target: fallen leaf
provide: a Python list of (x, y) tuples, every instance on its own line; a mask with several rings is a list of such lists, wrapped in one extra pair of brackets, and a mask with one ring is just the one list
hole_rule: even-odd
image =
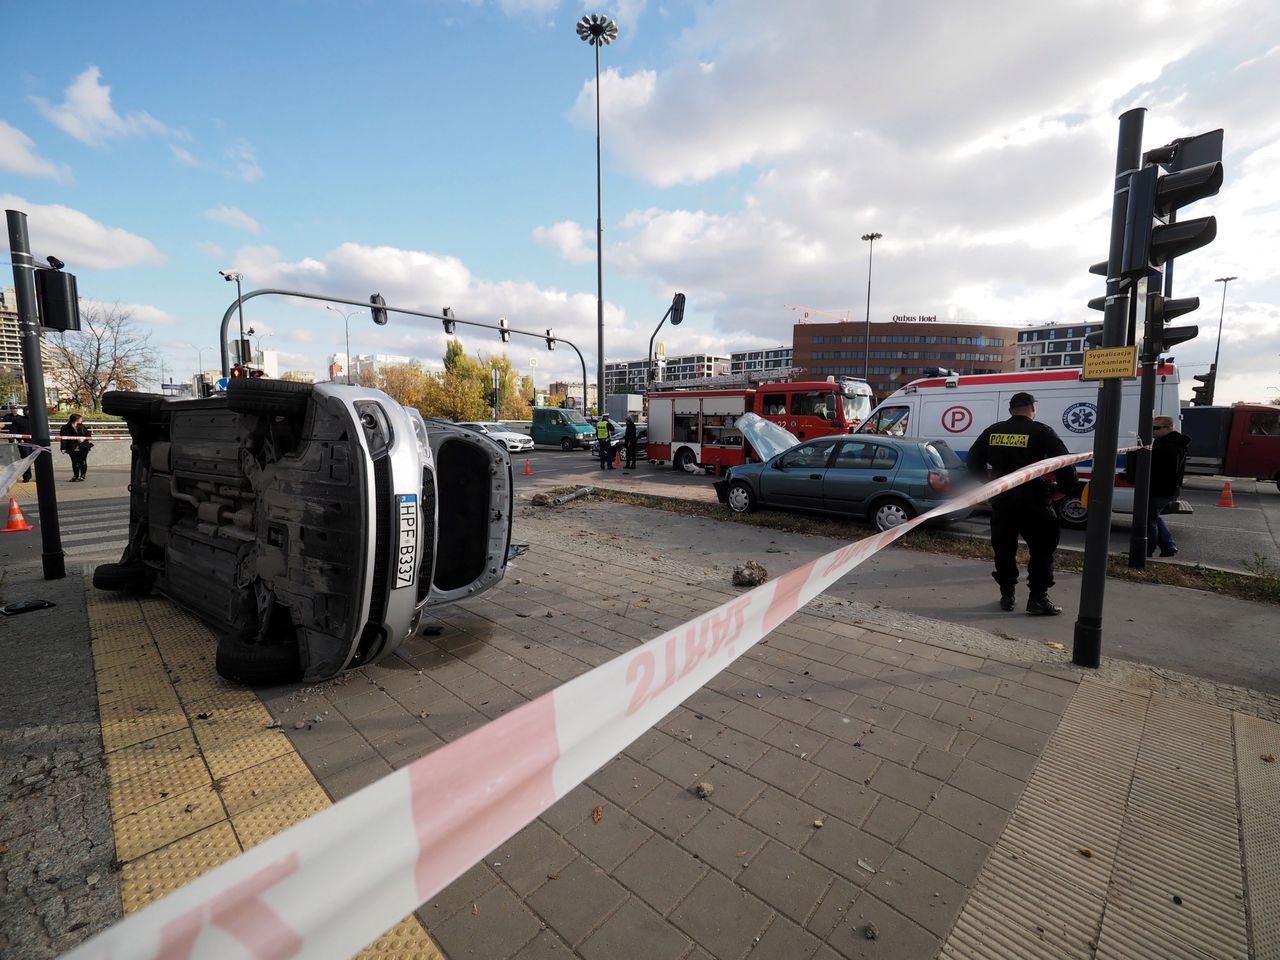
[(1065, 649), (1064, 644), (1057, 642), (1047, 642), (1046, 644), (1049, 648), (1057, 650), (1061, 650)]
[(197, 714), (197, 719), (205, 720), (211, 718), (211, 713), (206, 712), (202, 712)]
[(1091, 859), (1093, 855), (1092, 851), (1087, 848), (1079, 848), (1078, 853), (1083, 857), (1087, 859)]
[(592, 812), (592, 821), (598, 824), (602, 820), (604, 813), (604, 807), (601, 805), (597, 805)]
[(748, 855), (749, 851), (744, 849), (736, 853), (736, 857), (740, 858)]
[(1276, 758), (1274, 754), (1268, 753), (1260, 756), (1263, 762), (1272, 764), (1276, 762)]
[(473, 915), (478, 916), (479, 912), (477, 904), (473, 901), (472, 906)]
[(548, 873), (546, 875), (547, 879), (552, 880), (558, 880), (560, 877), (559, 873)]

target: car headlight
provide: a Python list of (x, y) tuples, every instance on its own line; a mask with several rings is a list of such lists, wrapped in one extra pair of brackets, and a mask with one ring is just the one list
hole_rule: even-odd
[(354, 403), (358, 419), (365, 436), (372, 458), (377, 459), (387, 453), (393, 440), (393, 432), (386, 413), (378, 402), (370, 400), (361, 400)]

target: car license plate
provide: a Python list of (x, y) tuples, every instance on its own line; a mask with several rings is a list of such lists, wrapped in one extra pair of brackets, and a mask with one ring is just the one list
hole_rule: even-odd
[(411, 586), (415, 583), (417, 571), (416, 555), (417, 551), (417, 534), (419, 523), (419, 514), (416, 494), (403, 494), (397, 496), (398, 508), (398, 528), (399, 532), (397, 548), (395, 589)]

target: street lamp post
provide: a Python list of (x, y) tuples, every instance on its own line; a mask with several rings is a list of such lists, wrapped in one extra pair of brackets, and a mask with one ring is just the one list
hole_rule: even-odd
[(603, 410), (604, 398), (604, 354), (603, 305), (602, 238), (601, 151), (600, 117), (599, 51), (601, 46), (609, 44), (617, 37), (618, 31), (617, 25), (607, 17), (593, 14), (589, 16), (583, 16), (576, 26), (576, 31), (579, 38), (593, 46), (595, 54), (596, 118), (597, 228), (597, 317), (598, 339), (597, 374), (598, 408)]
[(1223, 292), (1220, 311), (1220, 320), (1213, 364), (1211, 369), (1212, 375), (1209, 385), (1207, 403), (1212, 406), (1216, 389), (1216, 380), (1223, 324), (1225, 313), (1225, 300), (1228, 282), (1239, 278), (1235, 276), (1217, 278), (1215, 282), (1223, 283)]
[(237, 305), (239, 313), (239, 339), (236, 352), (237, 360), (240, 364), (244, 365), (244, 359), (241, 355), (245, 336), (241, 287), (242, 275), (239, 271), (219, 271), (226, 282), (235, 282), (237, 289)]
[(326, 303), (325, 308), (342, 316), (344, 320), (346, 351), (346, 361), (345, 366), (347, 377), (347, 384), (351, 385), (351, 360), (349, 336), (349, 318), (355, 311), (351, 313), (344, 313), (334, 306)]
[(869, 361), (871, 337), (870, 314), (872, 267), (872, 259), (875, 240), (881, 239), (883, 235), (878, 232), (871, 232), (862, 235), (861, 239), (869, 242), (868, 273), (865, 336), (864, 367), (864, 375), (863, 379), (869, 382)]

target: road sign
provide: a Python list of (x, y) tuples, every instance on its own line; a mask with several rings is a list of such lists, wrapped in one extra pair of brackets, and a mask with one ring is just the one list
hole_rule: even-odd
[(217, 380), (215, 384), (215, 389), (219, 392), (226, 392), (229, 384), (229, 377), (222, 377)]
[(530, 357), (529, 361), (529, 365), (531, 368), (537, 366), (537, 357)]
[(1081, 376), (1081, 380), (1132, 379), (1136, 377), (1137, 349), (1136, 345), (1105, 348), (1095, 348), (1085, 351), (1083, 370)]

